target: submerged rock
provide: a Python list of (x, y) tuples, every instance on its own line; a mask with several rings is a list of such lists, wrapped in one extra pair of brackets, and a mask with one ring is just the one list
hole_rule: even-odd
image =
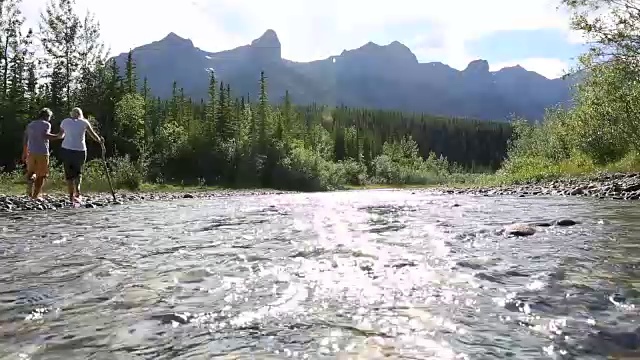
[(555, 225), (560, 226), (572, 226), (577, 224), (579, 223), (571, 219), (560, 219), (555, 221)]
[(549, 227), (553, 225), (553, 223), (551, 222), (544, 221), (541, 221), (537, 222), (532, 222), (527, 225), (531, 226), (544, 227)]

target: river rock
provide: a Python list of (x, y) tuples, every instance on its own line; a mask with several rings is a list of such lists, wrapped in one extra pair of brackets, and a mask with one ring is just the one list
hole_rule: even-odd
[(554, 224), (552, 222), (546, 221), (536, 221), (538, 222), (533, 222), (526, 224), (530, 226), (541, 227), (550, 227)]
[(474, 186), (461, 188), (444, 188), (436, 191), (449, 194), (464, 194), (482, 196), (502, 196), (506, 195), (519, 197), (536, 196), (575, 196), (588, 197), (596, 199), (631, 200), (640, 200), (640, 173), (602, 173), (587, 176), (562, 178), (551, 180), (509, 185), (489, 187)]
[(555, 221), (555, 225), (560, 226), (572, 226), (577, 224), (578, 222), (575, 221), (571, 219), (560, 219)]
[[(290, 191), (262, 190), (257, 191), (235, 190), (217, 190), (213, 191), (200, 191), (192, 193), (132, 193), (118, 194), (116, 201), (113, 201), (113, 196), (108, 193), (91, 194), (85, 197), (85, 208), (95, 208), (112, 205), (121, 205), (125, 203), (148, 201), (163, 201), (181, 199), (193, 199), (197, 198), (206, 199), (210, 199), (219, 197), (243, 195), (263, 195), (274, 194), (295, 193)], [(0, 196), (0, 213), (5, 212), (28, 211), (42, 211), (69, 208), (71, 204), (66, 195), (50, 195), (46, 194), (40, 200), (34, 200), (24, 195), (18, 196)]]
[(504, 228), (504, 235), (519, 236), (517, 237), (526, 236), (530, 236), (535, 234), (536, 232), (535, 228), (527, 224), (520, 223), (516, 223), (516, 224), (509, 225)]

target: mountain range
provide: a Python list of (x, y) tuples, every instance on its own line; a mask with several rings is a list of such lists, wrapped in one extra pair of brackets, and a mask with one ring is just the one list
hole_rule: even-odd
[[(576, 76), (550, 79), (519, 66), (509, 67), (491, 72), (487, 60), (473, 60), (462, 72), (440, 62), (420, 63), (408, 47), (397, 41), (384, 46), (370, 42), (354, 50), (344, 50), (341, 54), (310, 62), (296, 62), (281, 58), (281, 44), (275, 31), (267, 30), (263, 35), (246, 45), (219, 52), (208, 52), (194, 46), (193, 41), (181, 37), (172, 32), (163, 39), (132, 49), (138, 78), (147, 77), (149, 86), (154, 95), (164, 98), (170, 97), (174, 80), (193, 99), (206, 98), (210, 71), (214, 71), (218, 79), (229, 84), (235, 96), (249, 96), (255, 100), (259, 91), (260, 71), (266, 72), (270, 102), (280, 102), (287, 89), (295, 104), (308, 104), (313, 103), (416, 112), (438, 115), (493, 120), (504, 120), (516, 115), (532, 120), (542, 119), (546, 107), (569, 103), (571, 87), (577, 80)], [(114, 57), (120, 69), (124, 69), (127, 58), (127, 52)]]

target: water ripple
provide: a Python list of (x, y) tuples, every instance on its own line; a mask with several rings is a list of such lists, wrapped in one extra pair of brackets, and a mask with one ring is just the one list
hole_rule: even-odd
[[(588, 199), (446, 196), (420, 191), (379, 190), (320, 194), (293, 194), (134, 204), (111, 208), (27, 214), (0, 219), (0, 359), (72, 359), (103, 358), (182, 359), (213, 358), (372, 359), (385, 357), (400, 359), (601, 359), (610, 354), (640, 350), (640, 331), (637, 324), (640, 293), (640, 243), (637, 205)], [(501, 236), (498, 229), (515, 221), (539, 225), (537, 234), (524, 238)], [(553, 226), (553, 220), (569, 218), (578, 222), (573, 226)]]

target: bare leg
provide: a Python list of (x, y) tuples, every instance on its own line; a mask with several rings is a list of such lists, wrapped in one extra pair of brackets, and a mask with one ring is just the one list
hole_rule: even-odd
[(78, 199), (80, 199), (80, 186), (82, 181), (82, 177), (80, 174), (74, 181), (74, 196)]
[(35, 173), (31, 173), (31, 172), (27, 174), (27, 196), (32, 197), (33, 197), (34, 187)]
[(46, 178), (43, 176), (39, 177), (36, 177), (35, 181), (35, 185), (32, 197), (34, 198), (32, 199), (37, 199), (39, 196), (43, 187), (44, 183)]

